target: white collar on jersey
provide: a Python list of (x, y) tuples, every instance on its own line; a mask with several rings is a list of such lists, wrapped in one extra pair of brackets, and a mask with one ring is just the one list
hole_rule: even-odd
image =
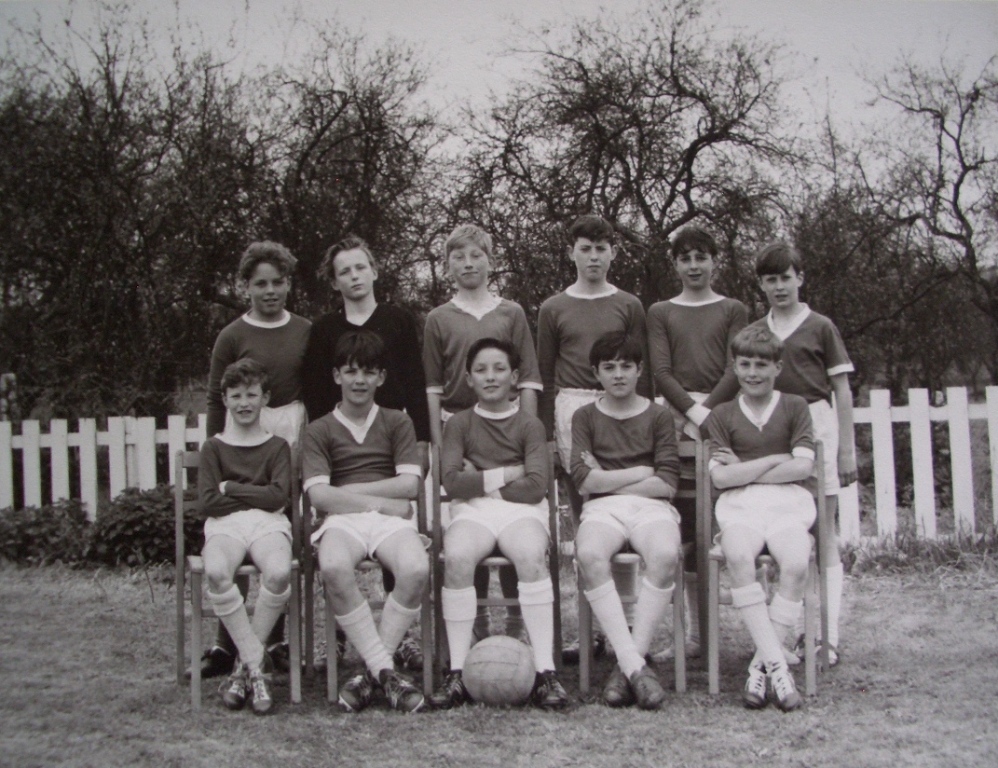
[(600, 412), (609, 417), (619, 420), (624, 420), (632, 418), (645, 412), (651, 406), (651, 401), (647, 398), (641, 397), (641, 402), (633, 411), (622, 414), (609, 412), (606, 408), (604, 403), (606, 396), (604, 395), (595, 400), (595, 406)]
[(502, 420), (514, 415), (519, 411), (519, 405), (518, 401), (511, 401), (511, 407), (507, 410), (499, 413), (488, 411), (482, 408), (478, 402), (473, 407), (475, 413), (483, 418), (493, 420)]
[(333, 415), (351, 434), (358, 444), (362, 444), (379, 410), (378, 404), (373, 404), (368, 416), (363, 425), (358, 425), (353, 422), (342, 414), (340, 407), (340, 403), (337, 403), (333, 411)]
[(681, 295), (668, 300), (672, 303), (681, 306), (694, 307), (705, 306), (722, 301), (727, 297), (720, 295), (715, 295), (714, 297), (700, 301), (692, 301), (683, 299)]
[(484, 316), (498, 307), (502, 300), (499, 295), (490, 294), (488, 303), (481, 305), (476, 305), (461, 299), (456, 295), (450, 300), (459, 309), (473, 316), (480, 321)]
[(240, 440), (236, 435), (229, 435), (224, 432), (218, 433), (215, 436), (219, 441), (234, 447), (255, 447), (264, 444), (274, 436), (265, 430), (263, 434), (255, 438), (244, 440)]
[(609, 284), (606, 290), (596, 294), (580, 293), (573, 284), (565, 289), (565, 293), (571, 297), (580, 299), (591, 300), (602, 298), (614, 295), (618, 290), (616, 286), (610, 285)]
[(781, 397), (781, 393), (774, 389), (772, 398), (766, 408), (761, 415), (757, 416), (755, 414), (745, 401), (744, 395), (738, 395), (738, 402), (740, 409), (749, 421), (761, 431), (770, 419)]
[(250, 317), (249, 313), (243, 314), (242, 319), (249, 324), (255, 327), (264, 328), (276, 328), (281, 327), (289, 323), (292, 315), (286, 310), (282, 310), (282, 317), (278, 320), (269, 322), (257, 320)]
[(766, 315), (767, 324), (770, 330), (782, 341), (789, 337), (794, 332), (795, 332), (811, 313), (808, 304), (801, 302), (802, 311), (797, 314), (787, 325), (777, 329), (774, 322), (774, 318), (772, 310)]

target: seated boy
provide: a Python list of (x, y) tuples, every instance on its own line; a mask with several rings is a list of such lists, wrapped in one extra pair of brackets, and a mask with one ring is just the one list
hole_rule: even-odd
[(436, 708), (449, 708), (469, 699), (462, 678), (463, 664), (471, 646), (478, 601), (473, 583), (475, 567), (496, 548), (514, 563), (516, 569), (522, 615), (532, 648), (536, 673), (532, 702), (545, 710), (563, 707), (567, 702), (567, 693), (556, 677), (552, 646), (554, 634), (554, 594), (546, 555), (549, 544), (548, 509), (545, 501), (549, 477), (545, 430), (539, 419), (521, 410), (509, 394), (517, 384), (520, 360), (515, 347), (508, 342), (486, 337), (471, 344), (466, 361), (466, 378), (477, 398), (477, 404), (453, 416), (444, 427), (441, 463), (443, 485), (451, 497), (451, 522), (445, 534), (445, 579), (442, 591), (442, 605), (450, 654), (450, 672), (431, 700)]
[[(714, 485), (722, 491), (715, 508), (720, 543), (730, 576), (732, 600), (757, 646), (742, 698), (749, 709), (767, 705), (767, 677), (779, 707), (785, 711), (800, 708), (802, 701), (784, 657), (783, 644), (793, 633), (801, 611), (811, 547), (808, 530), (816, 518), (816, 508), (809, 485), (815, 457), (811, 418), (806, 400), (773, 389), (781, 368), (782, 342), (765, 327), (751, 326), (740, 331), (732, 342), (731, 351), (741, 392), (736, 399), (716, 406), (706, 420), (713, 447), (709, 468)], [(766, 547), (780, 568), (779, 589), (767, 611), (765, 591), (756, 579), (756, 558)]]
[[(403, 412), (375, 405), (375, 390), (385, 381), (384, 344), (379, 336), (369, 331), (344, 333), (337, 343), (333, 358), (333, 379), (341, 387), (342, 399), (331, 412), (308, 425), (303, 448), (303, 487), (322, 522), (312, 536), (326, 593), (336, 614), (337, 622), (363, 659), (368, 671), (349, 680), (339, 692), (339, 705), (348, 712), (358, 712), (371, 702), (375, 686), (381, 686), (393, 710), (412, 712), (423, 708), (424, 696), (394, 669), (392, 656), (406, 632), (419, 613), (421, 600), (428, 581), (429, 567), (426, 551), (418, 534), (410, 502), (419, 492), (422, 473), (412, 421)], [(355, 567), (366, 557), (376, 559), (395, 576), (395, 589), (387, 596), (379, 627), (375, 626), (372, 610), (356, 582)]]
[[(266, 714), (273, 706), (266, 675), (262, 671), (265, 641), (290, 598), (291, 525), (284, 511), (289, 501), (291, 482), (291, 456), (288, 442), (263, 430), (260, 423), (261, 411), (269, 400), (268, 376), (261, 364), (248, 357), (226, 366), (220, 381), (223, 401), (229, 416), (223, 431), (207, 439), (201, 450), (198, 489), (205, 520), (205, 542), (202, 552), (210, 602), (235, 644), (239, 657), (232, 673), (220, 689), (224, 706), (234, 710), (242, 708), (251, 694), (254, 713)], [(252, 621), (248, 617), (241, 592), (234, 582), (234, 574), (248, 554), (261, 573), (261, 584)]]
[[(635, 702), (643, 709), (659, 708), (665, 697), (663, 687), (645, 659), (655, 632), (673, 599), (675, 569), (680, 551), (679, 515), (670, 502), (678, 481), (679, 461), (673, 419), (668, 409), (635, 392), (642, 372), (642, 344), (624, 333), (611, 333), (598, 338), (588, 356), (595, 376), (605, 392), (597, 401), (577, 409), (572, 420), (571, 472), (577, 488), (589, 498), (584, 502), (576, 542), (576, 555), (586, 596), (619, 661), (603, 690), (604, 701), (611, 706), (626, 706)], [(645, 568), (634, 613), (633, 631), (629, 631), (620, 598), (610, 574), (611, 558), (627, 543), (642, 557)]]

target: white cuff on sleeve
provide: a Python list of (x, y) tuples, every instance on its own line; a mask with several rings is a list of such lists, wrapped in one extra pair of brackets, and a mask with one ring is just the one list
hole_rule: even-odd
[(698, 403), (696, 403), (685, 412), (686, 416), (698, 426), (702, 426), (702, 425), (710, 413), (711, 410)]
[(489, 494), (494, 491), (497, 491), (505, 485), (504, 476), (504, 468), (498, 467), (499, 468), (488, 469), (483, 471), (483, 481), (485, 494)]

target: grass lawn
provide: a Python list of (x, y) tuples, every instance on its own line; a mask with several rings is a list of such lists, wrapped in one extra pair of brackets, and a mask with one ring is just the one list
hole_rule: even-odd
[[(205, 707), (199, 719), (189, 711), (187, 690), (176, 685), (173, 675), (173, 591), (168, 572), (77, 571), (56, 567), (0, 569), (0, 667), (4, 693), (0, 698), (0, 766), (310, 766), (705, 766), (994, 766), (998, 760), (998, 615), (998, 582), (983, 571), (971, 574), (943, 570), (925, 575), (863, 575), (847, 580), (842, 666), (820, 679), (819, 696), (798, 713), (750, 712), (741, 707), (738, 694), (749, 655), (749, 640), (731, 609), (723, 610), (722, 695), (707, 696), (705, 668), (691, 661), (688, 694), (671, 696), (659, 712), (610, 710), (592, 701), (578, 702), (575, 668), (567, 668), (564, 678), (577, 703), (564, 713), (488, 709), (474, 705), (449, 712), (402, 716), (379, 707), (355, 716), (340, 714), (325, 703), (322, 679), (306, 680), (302, 705), (288, 705), (286, 682), (276, 685), (277, 713), (265, 718), (224, 711), (207, 683)], [(574, 597), (565, 606), (566, 635), (574, 635)], [(609, 670), (604, 662), (597, 675), (598, 684)], [(661, 676), (671, 685), (671, 670), (665, 667)]]

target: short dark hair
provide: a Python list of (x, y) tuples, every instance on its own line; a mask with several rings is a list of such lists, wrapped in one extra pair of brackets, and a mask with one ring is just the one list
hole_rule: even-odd
[(716, 257), (718, 253), (718, 247), (712, 235), (705, 229), (697, 225), (690, 225), (680, 229), (675, 235), (671, 244), (671, 255), (674, 260), (686, 252), (693, 250), (708, 254), (712, 257)]
[(767, 275), (777, 275), (782, 274), (792, 267), (798, 275), (802, 272), (802, 260), (799, 252), (791, 245), (784, 241), (776, 241), (765, 246), (756, 254), (755, 263), (756, 276), (760, 277)]
[(335, 281), (335, 259), (341, 252), (358, 249), (364, 251), (367, 255), (371, 268), (377, 270), (377, 262), (367, 242), (361, 238), (354, 235), (348, 235), (328, 248), (317, 271), (320, 276), (330, 282)]
[(334, 368), (339, 368), (352, 364), (360, 368), (385, 370), (385, 344), (379, 335), (370, 331), (351, 331), (342, 335), (337, 342), (334, 350), (333, 361)]
[(623, 332), (610, 332), (599, 337), (591, 347), (589, 358), (590, 365), (594, 368), (598, 367), (601, 362), (619, 360), (632, 362), (639, 365), (643, 362), (643, 350), (640, 341)]
[(241, 280), (248, 281), (259, 264), (268, 263), (275, 267), (280, 274), (285, 277), (289, 276), (297, 264), (297, 260), (285, 246), (272, 241), (259, 241), (250, 244), (241, 256), (237, 271), (238, 276)]
[(491, 236), (480, 226), (473, 224), (464, 224), (456, 226), (446, 240), (444, 245), (445, 256), (449, 257), (451, 251), (459, 247), (470, 243), (480, 249), (491, 259), (493, 252), (493, 244)]
[(479, 353), (486, 349), (496, 349), (506, 354), (511, 370), (518, 370), (520, 365), (520, 356), (517, 350), (510, 342), (489, 337), (479, 339), (472, 344), (467, 354), (465, 363), (466, 371), (470, 373), (475, 359)]
[(223, 394), (229, 389), (241, 386), (249, 386), (253, 384), (259, 384), (263, 392), (269, 392), (269, 376), (264, 366), (253, 358), (243, 358), (228, 365), (225, 369), (221, 378), (220, 388)]
[(755, 357), (778, 362), (781, 358), (784, 343), (769, 329), (760, 325), (753, 325), (744, 328), (736, 334), (730, 345), (731, 357)]
[(572, 248), (579, 238), (585, 238), (594, 242), (599, 241), (607, 241), (613, 246), (616, 242), (616, 235), (613, 226), (603, 218), (597, 215), (588, 214), (579, 217), (568, 227), (568, 244)]

